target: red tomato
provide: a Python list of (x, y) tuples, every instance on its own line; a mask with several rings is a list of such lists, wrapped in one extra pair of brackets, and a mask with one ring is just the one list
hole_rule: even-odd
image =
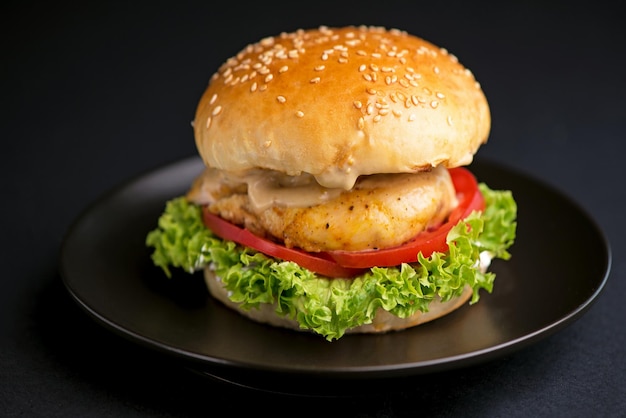
[(222, 239), (230, 240), (270, 256), (284, 260), (295, 262), (301, 266), (319, 274), (329, 277), (353, 277), (374, 266), (394, 266), (406, 262), (415, 262), (420, 251), (426, 258), (436, 251), (443, 252), (447, 251), (446, 237), (451, 228), (473, 211), (482, 211), (484, 207), (484, 200), (480, 192), (475, 178), (471, 172), (464, 168), (454, 168), (449, 170), (457, 195), (458, 205), (449, 216), (448, 220), (435, 230), (431, 230), (420, 233), (415, 239), (407, 243), (396, 247), (377, 250), (353, 251), (333, 251), (317, 253), (310, 253), (299, 249), (289, 248), (266, 239), (257, 236), (248, 231), (228, 222), (209, 212), (207, 208), (203, 207), (203, 219), (206, 226)]
[(299, 265), (312, 271), (328, 277), (353, 277), (364, 272), (365, 268), (351, 268), (345, 267), (332, 260), (326, 259), (324, 253), (311, 253), (295, 248), (289, 248), (266, 239), (256, 236), (249, 231), (241, 228), (209, 212), (205, 205), (203, 208), (203, 219), (206, 226), (220, 238), (238, 243), (270, 256), (284, 260), (296, 262)]

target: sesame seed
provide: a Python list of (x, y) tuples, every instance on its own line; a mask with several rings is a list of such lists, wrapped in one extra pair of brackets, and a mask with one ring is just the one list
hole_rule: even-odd
[(296, 112), (296, 116), (300, 118), (304, 117), (304, 112), (303, 112), (299, 110)]
[(411, 122), (416, 120), (416, 116), (414, 114), (410, 114), (408, 118), (408, 121)]
[(435, 74), (439, 74), (440, 72), (440, 71), (439, 67), (435, 66), (433, 69), (433, 70)]
[(257, 86), (258, 87), (256, 82), (253, 82), (250, 88), (251, 93), (252, 92), (255, 92), (257, 90)]
[(209, 102), (210, 105), (213, 105), (215, 102), (217, 98), (217, 94), (215, 94), (217, 93), (213, 94)]
[(371, 95), (375, 95), (377, 94), (377, 90), (372, 88), (368, 88), (367, 87), (366, 92)]
[(267, 83), (270, 82), (273, 78), (273, 74), (268, 74), (265, 78), (264, 80), (266, 84)]
[(370, 74), (363, 74), (363, 78), (366, 80), (371, 82), (372, 80), (372, 78)]
[(261, 45), (267, 47), (272, 46), (274, 43), (274, 38), (272, 37), (265, 37), (267, 38), (263, 38), (259, 43)]
[(206, 125), (206, 129), (209, 129), (212, 121), (212, 119), (213, 118), (209, 117), (207, 119)]
[(376, 115), (375, 117), (374, 115), (373, 121), (376, 123), (380, 121), (381, 119), (381, 115)]
[(285, 65), (283, 66), (279, 69), (279, 73), (283, 73), (287, 71), (288, 71), (288, 67), (289, 66)]
[(364, 119), (363, 117), (359, 117), (357, 125), (358, 129), (361, 130), (364, 128)]
[(437, 92), (436, 95), (439, 99), (444, 99), (445, 97), (445, 95), (443, 93)]
[(369, 115), (373, 114), (374, 109), (374, 105), (370, 103), (369, 103), (366, 108), (366, 113)]
[(272, 142), (271, 140), (267, 140), (264, 142), (264, 146), (267, 148), (269, 148), (271, 146)]
[(437, 100), (433, 100), (432, 102), (431, 100), (430, 106), (434, 109), (438, 107), (439, 102)]
[(358, 71), (361, 72), (365, 71), (367, 67), (366, 66), (365, 64), (361, 64), (359, 67)]
[(354, 101), (353, 104), (354, 104), (355, 108), (360, 109), (362, 108), (362, 102), (358, 101)]
[(212, 116), (215, 116), (220, 114), (222, 110), (222, 106), (219, 105), (215, 107), (212, 112)]
[(281, 103), (285, 103), (286, 102), (286, 98), (284, 96), (280, 95), (278, 96), (277, 97), (277, 101)]
[(320, 77), (314, 77), (316, 78), (312, 78), (310, 81), (311, 84), (316, 84), (320, 82), (321, 81)]
[(313, 68), (315, 69), (313, 70), (318, 71), (322, 71), (326, 68), (325, 65), (319, 65)]

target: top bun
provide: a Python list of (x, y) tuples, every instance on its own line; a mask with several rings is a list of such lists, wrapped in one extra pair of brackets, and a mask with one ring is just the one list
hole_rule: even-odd
[(479, 146), (488, 140), (491, 121), (488, 104), (483, 92), (471, 72), (459, 63), (456, 57), (426, 41), (403, 31), (361, 26), (304, 30), (269, 37), (247, 47), (224, 63), (213, 76), (198, 105), (194, 125), (197, 149), (207, 166), (230, 171), (260, 168), (275, 170), (292, 175), (310, 173), (323, 186), (350, 189), (360, 174), (419, 172), (440, 165), (451, 167), (470, 164)]

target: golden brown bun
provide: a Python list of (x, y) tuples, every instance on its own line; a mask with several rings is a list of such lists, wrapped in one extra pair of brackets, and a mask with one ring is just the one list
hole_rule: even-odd
[(198, 151), (208, 166), (231, 171), (260, 167), (292, 174), (311, 173), (324, 186), (349, 188), (360, 174), (411, 172), (427, 170), (440, 164), (449, 167), (469, 164), (480, 145), (487, 140), (491, 122), (489, 108), (482, 90), (472, 74), (445, 50), (403, 31), (370, 27), (320, 28), (266, 38), (247, 47), (224, 63), (214, 75), (199, 103), (194, 123), (195, 136)]
[[(434, 299), (429, 305), (429, 311), (425, 313), (418, 312), (407, 318), (400, 318), (382, 309), (378, 310), (371, 324), (366, 324), (347, 330), (346, 334), (380, 333), (407, 329), (436, 319), (446, 315), (459, 308), (468, 301), (472, 294), (472, 289), (467, 286), (461, 296), (443, 303)], [(238, 304), (229, 299), (227, 291), (220, 280), (210, 268), (204, 268), (204, 280), (211, 295), (229, 308), (254, 321), (271, 325), (299, 331), (307, 331), (299, 327), (298, 321), (280, 315), (275, 311), (276, 305), (261, 304), (259, 309), (242, 310)]]

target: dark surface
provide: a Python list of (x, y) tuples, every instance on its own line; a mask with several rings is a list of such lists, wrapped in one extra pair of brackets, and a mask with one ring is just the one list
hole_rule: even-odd
[[(359, 6), (358, 10), (337, 11), (338, 3), (285, 5), (226, 3), (215, 8), (207, 2), (109, 2), (96, 6), (27, 2), (4, 2), (0, 16), (2, 56), (2, 166), (2, 290), (0, 294), (0, 411), (7, 416), (217, 416), (216, 403), (238, 417), (253, 413), (375, 417), (414, 416), (623, 416), (626, 409), (626, 303), (626, 248), (624, 243), (626, 195), (623, 168), (626, 125), (625, 30), (619, 8), (606, 1), (574, 5), (567, 2), (536, 2), (512, 5), (469, 2), (388, 3), (346, 2)], [(401, 28), (447, 48), (474, 72), (490, 101), (493, 121), (490, 142), (481, 149), (478, 156), (510, 166), (561, 191), (597, 221), (612, 246), (612, 271), (602, 294), (582, 317), (547, 338), (489, 362), (404, 379), (391, 390), (377, 381), (365, 394), (338, 398), (298, 397), (255, 391), (217, 381), (193, 373), (149, 348), (120, 337), (91, 319), (71, 298), (60, 280), (59, 263), (62, 239), (78, 215), (108, 191), (142, 172), (196, 154), (190, 125), (198, 98), (220, 63), (247, 44), (270, 34), (319, 25), (370, 24)], [(584, 270), (598, 261), (589, 259), (598, 249), (573, 253), (569, 261)], [(580, 225), (572, 225), (557, 249), (583, 247), (576, 232)], [(524, 266), (527, 275), (540, 274), (541, 264)]]

